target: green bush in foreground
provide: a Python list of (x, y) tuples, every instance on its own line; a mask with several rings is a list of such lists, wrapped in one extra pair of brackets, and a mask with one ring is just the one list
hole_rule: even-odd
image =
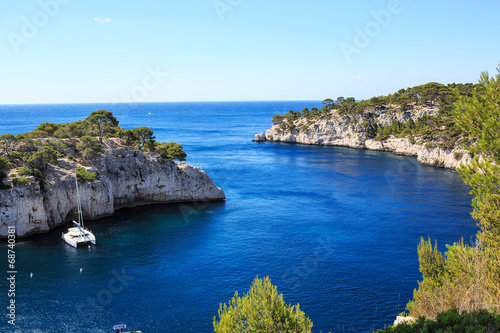
[(76, 170), (77, 178), (80, 183), (84, 183), (87, 181), (93, 181), (98, 179), (99, 177), (98, 172), (91, 172), (87, 171), (83, 168), (77, 168)]
[(269, 277), (264, 278), (263, 280), (256, 277), (252, 283), (250, 290), (241, 299), (236, 292), (233, 298), (226, 304), (221, 304), (218, 312), (219, 316), (219, 320), (213, 319), (214, 331), (218, 333), (247, 332), (310, 332), (313, 325), (312, 321), (300, 309), (298, 304), (294, 306), (285, 303), (282, 294), (278, 295), (277, 288), (271, 284)]
[(386, 333), (390, 332), (401, 333), (426, 332), (459, 333), (478, 333), (485, 332), (483, 333), (497, 332), (500, 328), (500, 315), (488, 312), (487, 310), (482, 310), (469, 313), (465, 312), (460, 315), (457, 310), (453, 309), (438, 314), (436, 320), (427, 320), (423, 317), (413, 322), (408, 322), (392, 327), (377, 331), (377, 333)]

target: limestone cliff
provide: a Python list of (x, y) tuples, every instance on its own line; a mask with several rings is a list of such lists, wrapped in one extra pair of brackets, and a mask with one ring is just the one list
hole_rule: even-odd
[[(225, 196), (224, 192), (216, 186), (204, 171), (185, 163), (176, 163), (163, 159), (157, 154), (121, 145), (118, 139), (105, 139), (105, 152), (93, 160), (83, 165), (88, 171), (96, 171), (100, 174), (98, 180), (79, 183), (80, 194), (84, 219), (96, 219), (113, 214), (116, 209), (156, 203), (223, 200)], [(7, 226), (15, 225), (18, 238), (32, 234), (45, 232), (54, 227), (63, 225), (74, 218), (76, 202), (75, 170), (83, 161), (70, 158), (58, 159), (57, 165), (49, 164), (45, 171), (45, 183), (43, 187), (30, 176), (30, 184), (0, 191), (0, 237), (7, 236)]]
[(388, 112), (386, 108), (368, 110), (358, 115), (340, 115), (337, 111), (333, 111), (329, 114), (313, 120), (301, 119), (293, 122), (293, 129), (284, 130), (279, 124), (273, 126), (264, 133), (255, 134), (255, 141), (260, 142), (265, 141), (321, 145), (344, 146), (353, 148), (392, 152), (396, 154), (417, 157), (418, 161), (425, 164), (452, 169), (456, 169), (459, 165), (469, 163), (471, 156), (463, 149), (461, 144), (456, 143), (451, 147), (444, 147), (440, 144), (445, 140), (438, 135), (431, 138), (415, 136), (414, 138), (390, 136), (383, 140), (377, 141), (373, 135), (369, 135), (370, 129), (387, 126), (394, 121), (405, 123), (411, 118), (415, 121), (424, 115), (435, 116), (440, 108), (436, 106), (419, 106), (412, 110), (400, 112)]

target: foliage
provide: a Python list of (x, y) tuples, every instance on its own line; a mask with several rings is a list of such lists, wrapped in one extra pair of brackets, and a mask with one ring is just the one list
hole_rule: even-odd
[(186, 159), (187, 155), (183, 150), (183, 149), (182, 145), (174, 143), (175, 142), (170, 142), (168, 143), (157, 143), (155, 148), (156, 152), (160, 153), (162, 158), (170, 160), (170, 161), (175, 160), (183, 161)]
[(2, 171), (4, 172), (10, 169), (12, 166), (7, 160), (6, 158), (0, 156), (0, 171)]
[(10, 142), (15, 141), (15, 136), (11, 134), (7, 133), (7, 134), (0, 135), (0, 141), (3, 142)]
[(55, 133), (58, 129), (59, 125), (54, 123), (48, 122), (46, 122), (41, 124), (35, 129), (38, 130), (43, 131), (47, 133), (49, 137), (53, 137)]
[(75, 137), (79, 138), (86, 135), (90, 136), (97, 135), (97, 132), (93, 131), (90, 127), (88, 123), (81, 120), (65, 124), (58, 124), (58, 129), (54, 132), (54, 136), (58, 138), (71, 138)]
[(64, 149), (68, 149), (67, 145), (66, 145), (59, 141), (45, 141), (42, 146), (46, 146), (51, 148), (61, 153), (63, 153)]
[(30, 167), (26, 166), (22, 166), (24, 167), (19, 168), (17, 172), (19, 175), (24, 176), (29, 176), (33, 175), (33, 171)]
[(29, 184), (29, 182), (27, 178), (23, 177), (18, 177), (20, 178), (16, 178), (12, 179), (11, 183), (13, 187), (25, 186)]
[(469, 246), (462, 241), (451, 246), (447, 245), (447, 251), (444, 256), (438, 251), (436, 247), (432, 248), (431, 241), (426, 241), (422, 239), (418, 249), (420, 268), (423, 278), (419, 283), (418, 289), (414, 290), (413, 299), (407, 305), (407, 309), (413, 317), (435, 318), (437, 313), (456, 308), (460, 311), (474, 311), (489, 308), (495, 304), (494, 288), (488, 281), (488, 260), (480, 243), (475, 246)]
[(61, 153), (48, 146), (43, 146), (42, 150), (39, 151), (30, 156), (28, 159), (29, 162), (36, 167), (39, 167), (44, 168), (47, 163), (52, 164), (57, 164), (57, 159), (62, 157), (65, 155)]
[(147, 127), (140, 127), (132, 130), (133, 134), (136, 139), (134, 142), (140, 147), (138, 148), (149, 148), (149, 150), (154, 150), (155, 137), (154, 136), (153, 130)]
[[(471, 140), (475, 140), (475, 144), (466, 146), (474, 156), (472, 163), (462, 166), (458, 170), (465, 182), (473, 188), (471, 192), (474, 196), (472, 205), (474, 209), (472, 214), (481, 230), (478, 234), (476, 246), (472, 247), (461, 242), (451, 246), (447, 245), (448, 250), (444, 257), (435, 248), (431, 251), (431, 243), (423, 240), (419, 246), (419, 259), (423, 280), (419, 284), (419, 289), (414, 291), (414, 299), (408, 303), (407, 308), (412, 316), (434, 318), (437, 313), (455, 308), (460, 312), (492, 308), (500, 311), (500, 167), (500, 139), (498, 135), (500, 128), (498, 121), (500, 117), (500, 71), (496, 78), (490, 78), (486, 72), (482, 74), (478, 88), (463, 95), (457, 90), (455, 94), (455, 108), (453, 115), (456, 126)], [(434, 119), (424, 119), (428, 125)]]
[(409, 333), (432, 332), (453, 333), (464, 332), (477, 333), (482, 332), (487, 333), (500, 331), (500, 315), (496, 313), (491, 313), (486, 310), (482, 310), (471, 312), (464, 312), (460, 314), (456, 309), (452, 309), (445, 312), (439, 313), (435, 320), (430, 320), (423, 317), (413, 322), (409, 322), (403, 323), (397, 326), (392, 326), (382, 330), (378, 330), (377, 333)]
[(119, 121), (113, 116), (112, 112), (104, 110), (99, 110), (91, 113), (85, 120), (87, 122), (94, 125), (97, 130), (98, 134), (99, 140), (102, 144), (102, 139), (105, 134), (115, 130), (119, 123)]
[(490, 279), (495, 285), (498, 299), (500, 299), (500, 138), (498, 134), (500, 130), (500, 73), (500, 69), (495, 77), (490, 77), (488, 73), (482, 73), (479, 83), (482, 89), (471, 92), (472, 96), (457, 96), (456, 108), (454, 115), (458, 127), (471, 138), (477, 140), (474, 144), (466, 147), (474, 156), (472, 163), (462, 166), (458, 170), (465, 182), (473, 188), (471, 192), (474, 196), (472, 204), (474, 210), (472, 214), (481, 230), (478, 238), (484, 243), (486, 254), (489, 259)]
[(214, 331), (217, 333), (248, 332), (310, 332), (313, 325), (312, 321), (300, 309), (299, 304), (292, 306), (285, 303), (282, 294), (278, 295), (277, 288), (271, 284), (269, 277), (264, 278), (263, 280), (256, 277), (252, 283), (250, 290), (243, 297), (239, 297), (237, 291), (231, 300), (226, 304), (220, 304), (218, 313), (219, 319), (213, 318)]
[(474, 213), (472, 215), (476, 220), (482, 232), (482, 239), (488, 247), (496, 263), (500, 263), (500, 135), (500, 121), (500, 70), (494, 79), (486, 73), (481, 74), (480, 83), (483, 89), (481, 93), (474, 91), (471, 97), (458, 97), (455, 114), (457, 125), (471, 138), (478, 138), (475, 144), (467, 147), (475, 156), (473, 162), (469, 165), (460, 167), (459, 171), (464, 181), (472, 187)]
[(453, 104), (460, 97), (471, 97), (475, 90), (482, 90), (481, 85), (465, 84), (454, 84), (444, 85), (435, 82), (400, 90), (392, 95), (372, 97), (368, 100), (356, 101), (354, 97), (345, 98), (341, 96), (335, 100), (327, 99), (323, 101), (321, 110), (314, 108), (310, 110), (306, 108), (302, 112), (290, 110), (286, 115), (273, 115), (273, 125), (279, 125), (276, 129), (279, 133), (292, 131), (298, 128), (303, 131), (309, 130), (309, 124), (300, 124), (297, 120), (331, 117), (330, 111), (334, 110), (342, 115), (359, 115), (369, 113), (380, 113), (397, 111), (402, 112), (413, 109), (415, 105), (439, 105), (439, 110), (437, 116), (430, 116), (426, 115), (416, 120), (410, 118), (405, 122), (399, 122), (395, 121), (388, 126), (372, 123), (367, 120), (361, 122), (362, 127), (366, 128), (366, 135), (380, 141), (386, 139), (390, 136), (405, 137), (423, 136), (425, 138), (432, 138), (439, 136), (442, 140), (438, 147), (445, 149), (454, 147), (462, 134), (456, 125), (452, 116)]
[(30, 132), (25, 135), (24, 139), (35, 139), (48, 138), (49, 136), (50, 135), (46, 132), (41, 130), (35, 130)]
[[(292, 122), (296, 120), (300, 119), (301, 115), (302, 114), (298, 111), (294, 111), (290, 110), (287, 114), (283, 115), (274, 115), (272, 121), (274, 125), (280, 124), (286, 122)], [(308, 109), (304, 109), (307, 111), (308, 111)]]
[(76, 171), (78, 182), (83, 183), (84, 183), (87, 181), (92, 181), (97, 180), (99, 179), (99, 175), (98, 172), (92, 172), (88, 171), (83, 168), (76, 168)]
[(84, 136), (80, 139), (80, 143), (76, 146), (76, 149), (83, 152), (82, 154), (84, 159), (89, 160), (93, 159), (99, 156), (99, 154), (103, 152), (102, 144), (101, 144), (99, 140), (93, 137), (89, 136)]
[(6, 158), (0, 156), (0, 189), (3, 189), (4, 187), (2, 182), (1, 184), (1, 180), (3, 179), (7, 176), (6, 172), (12, 167), (12, 164), (8, 162)]
[(99, 152), (95, 150), (90, 148), (85, 148), (82, 154), (83, 159), (87, 160), (88, 161), (92, 160), (98, 157), (100, 154)]
[(13, 151), (8, 154), (8, 158), (12, 161), (21, 160), (23, 160), (24, 156), (24, 154), (18, 151)]

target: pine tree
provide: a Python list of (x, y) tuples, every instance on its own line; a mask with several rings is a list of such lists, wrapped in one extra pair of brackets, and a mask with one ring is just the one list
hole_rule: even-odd
[[(495, 77), (490, 77), (488, 73), (482, 73), (480, 80), (480, 88), (475, 90), (470, 97), (457, 97), (455, 116), (457, 126), (468, 135), (471, 139), (476, 140), (473, 144), (467, 147), (474, 156), (472, 163), (462, 167), (458, 170), (465, 182), (473, 188), (470, 194), (474, 194), (472, 216), (477, 222), (481, 230), (480, 238), (483, 242), (490, 258), (492, 268), (499, 274), (500, 254), (500, 119), (500, 69)], [(500, 275), (497, 275), (497, 285), (500, 281)]]
[(302, 332), (300, 333), (310, 332), (313, 325), (311, 321), (300, 309), (299, 305), (292, 306), (285, 303), (282, 294), (278, 295), (277, 288), (271, 284), (269, 277), (264, 278), (263, 280), (256, 277), (253, 282), (249, 292), (242, 297), (239, 297), (237, 291), (231, 300), (226, 304), (221, 304), (219, 310), (219, 321), (214, 317), (213, 322), (215, 333), (252, 332)]

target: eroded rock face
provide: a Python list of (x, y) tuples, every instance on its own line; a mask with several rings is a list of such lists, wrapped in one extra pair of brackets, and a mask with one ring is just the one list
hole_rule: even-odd
[[(160, 159), (158, 154), (118, 146), (113, 141), (109, 140), (104, 154), (85, 167), (90, 171), (97, 171), (101, 175), (98, 181), (79, 183), (79, 189), (84, 219), (96, 219), (114, 214), (115, 209), (157, 203), (192, 201), (208, 201), (225, 200), (225, 195), (222, 189), (218, 188), (204, 171), (185, 163), (177, 163)], [(7, 227), (15, 225), (18, 238), (32, 234), (49, 231), (53, 227), (60, 226), (73, 219), (76, 211), (76, 191), (74, 170), (78, 166), (70, 160), (61, 159), (58, 166), (50, 165), (46, 172), (46, 183), (41, 190), (39, 183), (34, 182), (26, 186), (0, 191), (0, 236), (7, 236)]]
[(255, 136), (255, 141), (260, 142), (264, 141), (321, 145), (345, 146), (353, 148), (392, 152), (396, 154), (417, 157), (418, 161), (425, 164), (452, 169), (456, 169), (460, 164), (468, 164), (471, 160), (471, 156), (458, 144), (452, 148), (439, 148), (439, 139), (434, 142), (423, 142), (422, 138), (416, 137), (411, 142), (409, 138), (398, 138), (390, 135), (386, 140), (378, 141), (366, 134), (372, 128), (389, 126), (394, 120), (404, 123), (411, 118), (415, 121), (423, 115), (435, 116), (439, 110), (438, 106), (416, 107), (410, 111), (389, 113), (373, 111), (358, 115), (340, 115), (334, 112), (327, 116), (313, 121), (302, 119), (295, 122), (295, 128), (291, 131), (282, 131), (277, 124), (264, 133), (260, 133)]

